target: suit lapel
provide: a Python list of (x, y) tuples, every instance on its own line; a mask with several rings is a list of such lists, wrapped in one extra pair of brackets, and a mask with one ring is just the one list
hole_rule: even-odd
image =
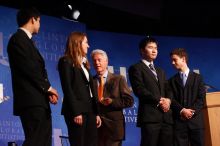
[(191, 72), (189, 72), (189, 74), (187, 78), (185, 86), (183, 87), (182, 80), (180, 77), (180, 75), (178, 72), (175, 76), (175, 82), (181, 87), (184, 88), (190, 84), (191, 84), (191, 83), (193, 80), (193, 73)]
[(107, 91), (111, 91), (111, 90), (107, 88), (112, 88), (111, 83), (112, 77), (113, 79), (113, 74), (109, 72), (108, 73), (105, 85), (104, 84), (104, 89), (103, 94), (104, 92), (104, 97), (105, 97), (110, 93), (107, 93)]
[(181, 80), (180, 75), (181, 74), (177, 73), (174, 78), (176, 83), (182, 88), (183, 88), (182, 79)]
[(43, 58), (39, 51), (36, 47), (36, 46), (33, 41), (34, 40), (29, 39), (30, 44), (31, 42), (32, 47), (35, 52), (36, 55), (40, 61), (43, 61)]
[(26, 43), (27, 41), (31, 47), (30, 47), (34, 53), (34, 54), (37, 58), (39, 60), (44, 63), (44, 60), (39, 51), (34, 44), (33, 40), (31, 40), (23, 30), (19, 29), (17, 30), (19, 34), (20, 32), (24, 37), (26, 39)]
[(89, 77), (89, 82), (92, 94), (94, 97), (98, 97), (96, 95), (96, 91), (94, 91), (98, 88), (94, 88), (97, 86), (94, 86), (93, 82), (94, 84), (93, 79), (93, 77), (90, 71), (88, 69)]
[(93, 78), (94, 87), (97, 91), (98, 89), (98, 84), (97, 81), (98, 83), (98, 78), (96, 74)]
[(162, 72), (160, 71), (156, 68), (155, 67), (156, 70), (158, 81), (155, 79), (159, 85), (160, 91), (162, 93), (161, 89), (164, 89), (162, 88), (164, 85), (163, 86), (164, 82), (162, 79)]
[[(85, 74), (81, 66), (80, 68), (80, 72), (81, 72), (83, 77), (86, 82), (89, 82), (88, 79), (87, 79)], [(89, 75), (90, 78), (90, 72), (86, 69), (88, 71)]]
[[(147, 73), (148, 74), (152, 77), (154, 81), (158, 83), (158, 82), (155, 76), (152, 72), (147, 66), (146, 64), (145, 64), (141, 61), (140, 63), (142, 67)], [(157, 68), (156, 71), (158, 74)], [(159, 79), (159, 78), (158, 77), (158, 79)]]
[(38, 59), (44, 68), (45, 65), (44, 60), (39, 51), (36, 47), (33, 42), (23, 30), (19, 29), (18, 28), (18, 33), (21, 33), (24, 37), (27, 43), (28, 42), (29, 43), (31, 51), (33, 52), (33, 56), (36, 57), (37, 61)]
[(193, 76), (194, 76), (192, 72), (189, 72), (189, 74), (186, 81), (185, 87), (189, 85), (190, 85), (193, 80)]

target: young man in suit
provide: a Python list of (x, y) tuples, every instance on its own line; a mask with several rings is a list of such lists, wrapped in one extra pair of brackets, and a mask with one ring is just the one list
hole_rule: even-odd
[(199, 74), (193, 72), (189, 69), (187, 64), (188, 62), (188, 56), (186, 50), (181, 48), (178, 48), (173, 50), (170, 54), (172, 65), (179, 71), (169, 80), (171, 88), (173, 92), (173, 98), (171, 106), (174, 112), (174, 118), (175, 124), (174, 122), (175, 140), (175, 146), (188, 146), (189, 144), (192, 146), (204, 146), (204, 131), (203, 114), (202, 110), (206, 93), (204, 85), (202, 78)]
[(106, 52), (102, 50), (96, 49), (98, 50), (93, 50), (91, 54), (94, 66), (95, 69), (97, 74), (94, 77), (94, 84), (97, 89), (98, 93), (98, 105), (100, 114), (102, 121), (102, 125), (98, 130), (98, 134), (99, 138), (98, 142), (98, 146), (122, 146), (122, 142), (125, 138), (125, 122), (123, 113), (123, 109), (125, 108), (132, 107), (134, 102), (132, 95), (131, 97), (131, 92), (126, 82), (124, 77), (120, 75), (118, 75), (108, 72), (107, 68), (108, 64), (108, 58)]
[(7, 49), (8, 53), (12, 79), (12, 85), (14, 97), (13, 103), (14, 111), (14, 115), (19, 116), (22, 124), (25, 136), (24, 146), (51, 146), (52, 138), (52, 132), (51, 111), (49, 103), (56, 104), (58, 99), (58, 94), (56, 90), (51, 87), (47, 74), (44, 61), (42, 57), (37, 49), (31, 39), (33, 35), (38, 33), (40, 26), (40, 14), (36, 9), (32, 8), (28, 8), (26, 9), (21, 9), (17, 14), (17, 21), (19, 28), (15, 34), (13, 34), (9, 41)]
[(170, 106), (171, 100), (169, 99), (171, 95), (170, 94), (167, 81), (165, 75), (164, 71), (159, 67), (154, 68), (154, 60), (156, 59), (158, 52), (157, 43), (155, 39), (150, 37), (147, 37), (140, 41), (139, 45), (140, 53), (142, 58), (141, 61), (133, 65), (129, 69), (129, 76), (132, 88), (134, 93), (137, 97), (139, 99), (139, 103), (137, 119), (137, 126), (141, 128), (141, 146), (172, 146), (173, 136), (172, 129), (173, 131), (172, 125), (173, 127), (172, 111), (170, 110)]

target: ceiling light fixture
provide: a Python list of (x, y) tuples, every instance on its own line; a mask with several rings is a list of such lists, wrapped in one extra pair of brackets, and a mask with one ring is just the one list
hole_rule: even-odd
[(75, 10), (72, 12), (72, 16), (74, 20), (77, 20), (78, 19), (80, 15), (80, 11), (79, 10)]

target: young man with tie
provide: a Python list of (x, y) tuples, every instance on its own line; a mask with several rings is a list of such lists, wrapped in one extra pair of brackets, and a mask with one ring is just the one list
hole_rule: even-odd
[(171, 88), (173, 92), (173, 98), (171, 106), (174, 112), (174, 130), (175, 146), (189, 146), (187, 145), (196, 146), (204, 146), (204, 131), (203, 114), (202, 110), (206, 93), (203, 81), (201, 75), (200, 75), (189, 70), (187, 63), (188, 63), (188, 56), (186, 51), (182, 48), (178, 48), (173, 50), (170, 54), (172, 64), (178, 71), (169, 81)]
[(171, 100), (169, 99), (171, 95), (170, 94), (167, 79), (166, 81), (165, 73), (162, 69), (154, 66), (154, 60), (156, 59), (158, 52), (158, 43), (154, 38), (148, 37), (140, 41), (139, 46), (141, 57), (141, 61), (133, 65), (129, 69), (129, 76), (132, 88), (139, 101), (138, 113), (137, 118), (137, 126), (141, 128), (141, 146), (172, 146), (173, 136), (173, 128), (172, 130), (173, 125), (172, 112), (170, 109), (170, 104)]

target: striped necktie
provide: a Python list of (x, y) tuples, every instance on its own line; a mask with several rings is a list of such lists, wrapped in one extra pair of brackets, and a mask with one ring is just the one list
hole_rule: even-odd
[(149, 64), (149, 67), (157, 80), (158, 80), (157, 76), (156, 69), (155, 69), (153, 64)]

